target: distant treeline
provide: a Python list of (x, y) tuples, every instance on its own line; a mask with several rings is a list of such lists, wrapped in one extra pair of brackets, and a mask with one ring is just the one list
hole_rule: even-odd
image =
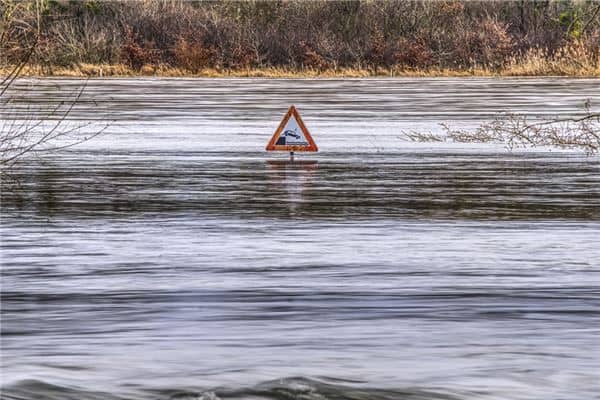
[(561, 74), (563, 69), (586, 70), (588, 74), (600, 71), (600, 1), (401, 1), (397, 0), (299, 1), (201, 1), (157, 0), (135, 1), (0, 0), (2, 15), (0, 61), (4, 66), (14, 65), (36, 44), (30, 62), (49, 70), (58, 67), (76, 68), (84, 64), (123, 65), (134, 71), (150, 68), (174, 68), (194, 74), (204, 69), (229, 70), (276, 68), (295, 71), (352, 69), (365, 70), (477, 70), (500, 71), (512, 68), (518, 74), (554, 73)]

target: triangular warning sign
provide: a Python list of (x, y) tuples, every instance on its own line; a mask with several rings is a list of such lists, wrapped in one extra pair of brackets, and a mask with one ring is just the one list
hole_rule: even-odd
[(298, 151), (309, 151), (316, 152), (318, 149), (315, 143), (295, 107), (292, 105), (282, 120), (268, 144), (266, 148), (267, 151), (288, 151), (293, 152)]

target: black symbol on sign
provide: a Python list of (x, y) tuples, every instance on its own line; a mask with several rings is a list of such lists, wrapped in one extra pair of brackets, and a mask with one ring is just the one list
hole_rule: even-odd
[(284, 133), (285, 136), (291, 136), (297, 139), (300, 139), (300, 135), (295, 132), (297, 130), (295, 129), (293, 130), (286, 130)]
[(300, 139), (300, 135), (296, 132), (297, 128), (293, 130), (285, 130), (283, 134), (279, 137), (276, 143), (276, 145), (285, 145), (287, 137), (292, 137), (298, 140)]

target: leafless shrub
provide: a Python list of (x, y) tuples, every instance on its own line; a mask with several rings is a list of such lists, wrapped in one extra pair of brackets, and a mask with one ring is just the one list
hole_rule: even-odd
[(406, 131), (401, 133), (400, 137), (409, 141), (416, 142), (440, 142), (445, 141), (446, 138), (444, 136), (430, 132), (424, 132), (412, 130), (410, 131)]
[(510, 114), (504, 118), (495, 120), (481, 127), (476, 134), (481, 137), (481, 132), (488, 134), (491, 140), (505, 143), (508, 149), (529, 147), (550, 146), (561, 148), (576, 149), (582, 150), (588, 154), (596, 153), (600, 148), (600, 114), (591, 114), (578, 118), (568, 118), (545, 121), (531, 122), (527, 116)]
[(70, 114), (83, 95), (85, 88), (85, 83), (77, 91), (70, 94), (64, 100), (45, 106), (25, 106), (15, 104), (10, 96), (1, 99), (0, 104), (3, 110), (0, 126), (0, 167), (5, 172), (24, 156), (36, 156), (41, 154), (71, 147), (89, 140), (99, 135), (107, 128), (108, 124), (104, 123), (98, 128), (97, 122), (74, 123), (68, 120)]
[(491, 122), (484, 123), (473, 131), (453, 129), (446, 123), (441, 123), (440, 125), (445, 133), (444, 136), (451, 141), (463, 143), (489, 143), (491, 142), (504, 143), (507, 138), (505, 137), (501, 137), (495, 133), (500, 131), (500, 127), (506, 123), (500, 115)]
[(568, 149), (576, 149), (581, 150), (588, 154), (593, 154), (600, 151), (600, 113), (593, 113), (588, 106), (585, 115), (581, 117), (560, 118), (532, 121), (530, 117), (526, 115), (510, 113), (499, 116), (493, 120), (482, 124), (474, 130), (452, 129), (446, 124), (441, 124), (444, 132), (440, 134), (436, 134), (429, 132), (418, 132), (412, 131), (403, 133), (403, 137), (412, 141), (426, 142), (450, 140), (454, 142), (467, 143), (502, 143), (509, 149), (546, 146)]
[(211, 46), (206, 46), (201, 38), (193, 38), (189, 39), (185, 37), (181, 37), (172, 50), (176, 61), (176, 65), (184, 68), (196, 74), (201, 69), (214, 66), (215, 55), (216, 49)]
[[(0, 177), (4, 178), (13, 166), (25, 157), (66, 148), (82, 143), (102, 133), (106, 126), (83, 133), (93, 123), (75, 124), (67, 120), (75, 106), (80, 100), (85, 89), (85, 84), (65, 99), (43, 106), (36, 107), (15, 101), (17, 96), (14, 87), (21, 72), (30, 61), (37, 56), (36, 52), (42, 40), (42, 29), (53, 17), (48, 13), (47, 4), (42, 0), (37, 0), (30, 5), (34, 8), (37, 19), (29, 24), (20, 19), (20, 3), (13, 3), (7, 0), (2, 0), (0, 7), (4, 18), (0, 27), (0, 49), (9, 49), (19, 57), (15, 65), (0, 83)], [(16, 40), (12, 30), (20, 32)], [(21, 41), (27, 39), (27, 43), (24, 48)]]
[(397, 44), (398, 49), (394, 54), (395, 61), (398, 65), (411, 67), (412, 68), (427, 67), (431, 66), (433, 59), (433, 54), (427, 44), (425, 39), (421, 38), (411, 41), (405, 38), (400, 38)]
[(312, 69), (323, 70), (329, 68), (331, 65), (323, 56), (313, 49), (315, 48), (305, 41), (300, 41), (299, 45), (303, 52), (302, 65), (306, 68)]
[(159, 59), (160, 51), (156, 49), (153, 42), (144, 39), (130, 27), (126, 27), (125, 35), (125, 39), (120, 49), (121, 56), (125, 63), (138, 72), (145, 64), (150, 64), (157, 63)]

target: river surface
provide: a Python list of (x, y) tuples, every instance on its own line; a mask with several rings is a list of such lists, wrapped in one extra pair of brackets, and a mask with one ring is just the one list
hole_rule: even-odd
[[(470, 129), (502, 112), (523, 112), (534, 117), (580, 115), (586, 98), (597, 108), (600, 104), (600, 80), (546, 79), (363, 79), (351, 80), (183, 79), (90, 80), (64, 124), (83, 124), (82, 130), (106, 130), (88, 143), (19, 164), (2, 190), (1, 257), (2, 400), (234, 399), (371, 400), (412, 399), (600, 399), (600, 157), (549, 148), (509, 151), (497, 144), (412, 143), (403, 137), (405, 131), (441, 132), (440, 122)], [(27, 112), (42, 115), (78, 93), (82, 80), (22, 80), (12, 89), (13, 105), (0, 111), (1, 119), (23, 119)], [(281, 164), (288, 154), (265, 154), (264, 147), (290, 104), (296, 104), (321, 151), (296, 157), (304, 163)]]

